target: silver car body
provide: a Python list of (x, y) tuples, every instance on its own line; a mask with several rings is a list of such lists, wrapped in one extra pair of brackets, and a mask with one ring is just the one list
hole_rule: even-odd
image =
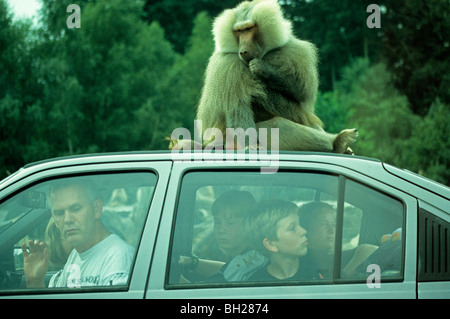
[[(383, 163), (377, 160), (355, 156), (348, 156), (319, 153), (276, 153), (276, 162), (272, 158), (268, 161), (261, 158), (250, 160), (249, 156), (239, 157), (239, 154), (175, 154), (168, 152), (149, 152), (142, 153), (98, 154), (60, 158), (27, 165), (0, 183), (0, 203), (25, 188), (42, 180), (69, 174), (132, 171), (152, 171), (157, 173), (158, 180), (138, 249), (128, 288), (121, 290), (67, 292), (59, 294), (42, 292), (38, 294), (22, 292), (0, 294), (1, 298), (129, 298), (287, 298), (450, 298), (450, 280), (418, 282), (418, 237), (419, 211), (423, 209), (450, 224), (450, 188), (404, 170)], [(181, 178), (188, 171), (219, 170), (233, 170), (240, 171), (260, 169), (263, 167), (272, 167), (279, 171), (284, 170), (322, 171), (345, 176), (373, 188), (401, 199), (406, 207), (405, 222), (406, 234), (404, 240), (404, 272), (402, 281), (382, 283), (380, 288), (368, 288), (367, 283), (345, 283), (330, 285), (313, 285), (305, 286), (285, 285), (257, 287), (251, 286), (204, 287), (190, 289), (189, 287), (173, 288), (167, 286), (168, 259)]]

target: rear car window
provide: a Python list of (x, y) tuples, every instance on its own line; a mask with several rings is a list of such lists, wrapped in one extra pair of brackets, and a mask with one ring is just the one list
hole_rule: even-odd
[(377, 279), (386, 281), (403, 279), (404, 206), (402, 202), (380, 191), (341, 176), (319, 172), (280, 171), (276, 174), (269, 175), (246, 171), (238, 172), (223, 171), (215, 172), (189, 172), (183, 177), (172, 238), (169, 275), (166, 281), (167, 288), (236, 285), (255, 286), (285, 284), (332, 284), (338, 282), (367, 282), (369, 276), (376, 272)]

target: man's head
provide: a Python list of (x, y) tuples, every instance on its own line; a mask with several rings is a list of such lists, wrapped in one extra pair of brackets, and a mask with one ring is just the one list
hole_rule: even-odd
[(301, 257), (307, 253), (307, 247), (306, 230), (300, 226), (296, 205), (290, 202), (279, 200), (268, 200), (258, 204), (247, 217), (245, 223), (245, 230), (251, 244), (262, 253), (269, 256), (273, 254), (281, 253), (282, 254)]
[(256, 202), (252, 195), (249, 192), (233, 190), (223, 194), (217, 198), (212, 207), (212, 212), (214, 219), (214, 233), (221, 249), (231, 256), (237, 255), (243, 252), (248, 247), (244, 237), (243, 228), (243, 222), (246, 215), (254, 206)]
[(61, 236), (79, 252), (85, 251), (95, 245), (98, 241), (99, 233), (102, 229), (103, 225), (100, 218), (102, 213), (103, 203), (97, 196), (97, 191), (93, 182), (87, 179), (81, 178), (75, 178), (56, 181), (51, 185), (49, 195), (50, 204), (52, 209), (52, 214), (56, 227), (61, 231)]

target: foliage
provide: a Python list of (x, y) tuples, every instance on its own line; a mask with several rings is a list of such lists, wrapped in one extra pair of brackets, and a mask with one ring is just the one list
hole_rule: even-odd
[(317, 99), (316, 106), (316, 113), (322, 121), (324, 123), (324, 127), (327, 132), (333, 133), (337, 133), (346, 128), (347, 119), (349, 110), (341, 103), (338, 91), (329, 91), (323, 93), (319, 92)]
[[(358, 128), (360, 135), (359, 141), (355, 146), (355, 152), (379, 159), (392, 164), (397, 165), (401, 164), (402, 148), (402, 142), (410, 137), (412, 133), (412, 122), (415, 120), (409, 107), (406, 97), (400, 94), (393, 86), (390, 74), (383, 63), (378, 64), (368, 67), (365, 72), (359, 75), (355, 80), (350, 90), (343, 99), (343, 101), (351, 111), (351, 123)], [(351, 68), (344, 71), (348, 73)]]
[(403, 149), (404, 153), (404, 165), (413, 171), (418, 172), (432, 179), (440, 182), (444, 184), (450, 185), (450, 140), (449, 136), (450, 128), (450, 105), (442, 103), (440, 100), (436, 100), (431, 106), (429, 112), (423, 120), (417, 121), (410, 139), (406, 141)]
[[(319, 49), (321, 62), (319, 66), (321, 90), (325, 92), (333, 90), (340, 77), (339, 70), (353, 59), (359, 57), (365, 57), (374, 60), (378, 59), (381, 42), (377, 30), (367, 28), (366, 21), (369, 14), (366, 12), (367, 6), (374, 2), (370, 0), (342, 0), (338, 1), (332, 0), (290, 0), (285, 2), (284, 8), (286, 12), (294, 22), (294, 33), (299, 37), (314, 43)], [(376, 1), (380, 4), (385, 1)]]
[(12, 17), (4, 0), (0, 0), (0, 166), (0, 177), (14, 171), (27, 160), (30, 160), (39, 153), (43, 156), (49, 156), (48, 146), (50, 142), (39, 140), (39, 133), (41, 133), (44, 114), (40, 100), (42, 95), (41, 86), (37, 77), (37, 67), (34, 61), (34, 41), (31, 37), (31, 21), (20, 21), (13, 24)]
[[(214, 1), (144, 0), (81, 0), (76, 2), (81, 8), (81, 29), (69, 29), (66, 25), (68, 0), (42, 0), (40, 28), (33, 26), (31, 21), (13, 19), (5, 0), (0, 0), (0, 179), (26, 163), (61, 155), (96, 152), (167, 149), (168, 143), (163, 139), (178, 127), (192, 128), (204, 78), (204, 71), (214, 47), (211, 22), (225, 8), (233, 7), (239, 0)], [(294, 33), (301, 38), (314, 42), (319, 48), (321, 82), (316, 109), (328, 132), (336, 133), (345, 128), (357, 127), (361, 136), (353, 148), (357, 155), (374, 157), (450, 185), (449, 143), (450, 90), (449, 79), (448, 2), (440, 0), (421, 1), (417, 0), (379, 0), (385, 9), (382, 15), (382, 29), (369, 29), (366, 25), (368, 0), (282, 0), (281, 4), (294, 23)]]
[[(195, 18), (199, 12), (204, 12), (211, 17), (215, 17), (225, 9), (233, 7), (241, 1), (239, 0), (223, 0), (219, 1), (203, 0), (146, 0), (144, 7), (144, 19), (149, 22), (158, 21), (165, 31), (167, 39), (172, 43), (175, 51), (183, 54), (186, 48), (186, 44), (190, 36), (190, 33), (194, 26), (194, 22)], [(211, 30), (211, 26), (208, 26), (207, 30)]]
[(386, 2), (387, 8), (384, 31), (382, 51), (390, 69), (394, 70), (393, 75), (394, 83), (400, 91), (407, 96), (413, 111), (421, 116), (425, 116), (437, 97), (445, 104), (450, 104), (450, 75), (448, 71), (450, 67), (450, 41), (448, 34), (450, 27), (450, 6), (448, 1), (440, 0), (414, 1), (408, 0), (390, 0)]
[[(346, 124), (350, 127), (357, 127), (360, 135), (358, 141), (353, 148), (356, 154), (377, 158), (387, 163), (419, 173), (444, 184), (450, 184), (450, 140), (448, 136), (450, 129), (450, 108), (438, 100), (434, 103), (426, 117), (422, 118), (412, 112), (407, 97), (398, 91), (393, 84), (392, 75), (383, 62), (372, 65), (365, 59), (357, 59), (342, 71), (342, 80), (337, 84), (338, 88), (333, 94), (339, 98), (333, 99), (332, 107), (336, 108), (340, 105), (347, 110)], [(338, 119), (342, 121), (342, 113)]]
[(185, 53), (177, 59), (173, 65), (169, 75), (169, 82), (166, 95), (171, 97), (168, 107), (171, 110), (177, 110), (174, 115), (178, 123), (180, 123), (179, 127), (184, 127), (192, 131), (195, 117), (195, 112), (196, 108), (204, 82), (204, 74), (209, 58), (213, 51), (214, 45), (212, 35), (210, 31), (211, 19), (205, 12), (201, 12), (194, 21), (194, 26), (191, 36), (188, 40)]

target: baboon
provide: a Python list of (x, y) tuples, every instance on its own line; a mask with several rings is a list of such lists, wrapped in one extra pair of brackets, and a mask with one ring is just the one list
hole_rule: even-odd
[(276, 0), (254, 0), (243, 2), (233, 9), (227, 9), (215, 19), (213, 27), (215, 42), (215, 51), (209, 61), (205, 76), (205, 81), (197, 112), (197, 119), (202, 121), (202, 137), (207, 128), (219, 128), (225, 137), (226, 128), (258, 129), (263, 128), (279, 128), (279, 150), (296, 151), (317, 151), (343, 153), (353, 153), (348, 145), (356, 140), (357, 129), (346, 129), (337, 134), (331, 134), (324, 131), (322, 121), (315, 115), (314, 110), (319, 83), (317, 66), (318, 60), (316, 47), (312, 43), (298, 39), (293, 35), (291, 22), (283, 17), (283, 12)]

